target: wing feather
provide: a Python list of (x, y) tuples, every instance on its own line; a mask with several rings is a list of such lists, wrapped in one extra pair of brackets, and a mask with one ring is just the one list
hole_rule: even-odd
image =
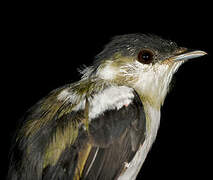
[[(90, 179), (94, 180), (103, 179), (113, 179), (119, 176), (125, 168), (125, 163), (131, 161), (139, 147), (144, 141), (146, 129), (146, 121), (143, 106), (137, 93), (133, 91), (134, 97), (128, 106), (124, 105), (119, 109), (106, 110), (97, 117), (96, 116), (88, 122), (88, 110), (89, 105), (84, 105), (88, 108), (72, 111), (74, 105), (67, 99), (64, 101), (59, 101), (57, 97), (66, 87), (51, 92), (48, 96), (44, 98), (28, 111), (22, 122), (21, 127), (17, 134), (12, 151), (11, 162), (9, 172), (9, 179), (21, 179), (25, 180), (29, 179), (36, 180), (75, 179), (73, 180), (84, 179)], [(88, 100), (83, 102), (88, 102)]]
[[(145, 137), (146, 126), (145, 115), (142, 104), (136, 92), (134, 92), (134, 98), (131, 104), (123, 107), (119, 110), (111, 110), (106, 112), (97, 118), (93, 120), (90, 125), (90, 134), (92, 138), (94, 145), (93, 149), (92, 149), (84, 168), (82, 175), (82, 179), (95, 179), (101, 180), (114, 179), (122, 173), (125, 168), (125, 164), (130, 162), (139, 148), (139, 146), (143, 144)], [(97, 154), (93, 155), (97, 148), (98, 149)]]

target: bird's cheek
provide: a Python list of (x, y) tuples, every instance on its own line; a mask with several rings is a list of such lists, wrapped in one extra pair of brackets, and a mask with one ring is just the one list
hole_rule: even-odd
[(107, 80), (111, 80), (115, 79), (115, 78), (117, 74), (116, 68), (110, 65), (106, 65), (106, 66), (98, 70), (98, 74), (97, 72), (98, 77), (100, 77), (102, 79)]

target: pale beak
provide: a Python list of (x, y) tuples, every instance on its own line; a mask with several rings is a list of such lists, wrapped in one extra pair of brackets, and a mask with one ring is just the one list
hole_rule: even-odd
[(189, 50), (185, 51), (185, 52), (178, 55), (176, 55), (170, 58), (174, 61), (183, 61), (196, 58), (206, 55), (207, 53), (203, 51), (197, 50)]

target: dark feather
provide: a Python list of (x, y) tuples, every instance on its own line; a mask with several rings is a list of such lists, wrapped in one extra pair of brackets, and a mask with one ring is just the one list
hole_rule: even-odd
[[(135, 92), (135, 97), (132, 103), (128, 107), (124, 107), (119, 110), (113, 110), (105, 112), (105, 113), (97, 118), (92, 120), (90, 127), (90, 134), (92, 137), (94, 143), (97, 147), (93, 147), (90, 155), (87, 161), (82, 175), (82, 179), (101, 180), (105, 180), (114, 179), (119, 176), (122, 171), (124, 167), (124, 163), (127, 163), (131, 161), (137, 151), (139, 147), (143, 142), (145, 138), (146, 125), (145, 116), (142, 104), (137, 94)], [(93, 157), (97, 149), (98, 149), (95, 160), (94, 161)], [(92, 166), (89, 165), (92, 161)]]

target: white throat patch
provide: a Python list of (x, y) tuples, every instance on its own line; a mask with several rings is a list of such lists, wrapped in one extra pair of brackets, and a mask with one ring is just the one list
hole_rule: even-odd
[(141, 96), (148, 98), (150, 98), (153, 102), (154, 103), (158, 104), (158, 106), (162, 105), (168, 90), (169, 84), (171, 80), (173, 75), (177, 70), (183, 62), (182, 61), (175, 63), (158, 63), (151, 65), (142, 64), (136, 61), (136, 62), (127, 65), (121, 68), (121, 73), (128, 78), (128, 76), (132, 76), (134, 80), (137, 79), (137, 81), (134, 81), (131, 86), (133, 86), (139, 94)]

